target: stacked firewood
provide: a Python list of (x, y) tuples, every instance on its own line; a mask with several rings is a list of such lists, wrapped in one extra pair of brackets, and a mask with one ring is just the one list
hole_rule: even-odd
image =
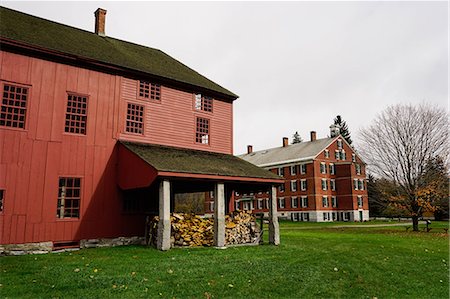
[[(171, 246), (213, 246), (214, 242), (214, 219), (210, 218), (203, 218), (197, 215), (181, 213), (173, 213), (171, 217)], [(243, 211), (237, 211), (225, 217), (225, 241), (226, 245), (232, 245), (250, 243), (259, 243), (261, 234), (261, 230), (256, 223), (255, 217), (250, 213)], [(157, 236), (157, 232), (159, 217), (155, 216), (149, 223), (148, 238), (150, 244), (156, 245)]]

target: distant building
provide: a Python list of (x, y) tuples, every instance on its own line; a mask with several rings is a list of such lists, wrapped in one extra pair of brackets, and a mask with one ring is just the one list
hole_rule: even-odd
[[(247, 154), (241, 155), (243, 159), (283, 177), (286, 181), (278, 187), (277, 197), (278, 211), (279, 217), (284, 217), (296, 221), (311, 221), (315, 222), (334, 221), (364, 221), (369, 220), (369, 212), (366, 179), (365, 164), (350, 145), (339, 134), (339, 129), (332, 124), (330, 138), (316, 139), (316, 132), (312, 131), (310, 141), (289, 145), (288, 138), (283, 138), (283, 142), (281, 147), (253, 152), (253, 146), (248, 146)], [(255, 213), (268, 213), (268, 199), (269, 195), (265, 192), (252, 193), (236, 193), (234, 199), (236, 209), (251, 210)], [(207, 195), (206, 207), (212, 207)]]

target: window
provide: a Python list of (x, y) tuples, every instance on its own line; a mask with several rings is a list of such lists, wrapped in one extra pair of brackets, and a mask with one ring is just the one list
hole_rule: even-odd
[(143, 128), (144, 130), (143, 124), (144, 106), (130, 103), (128, 103), (127, 106), (126, 130), (126, 132), (139, 134), (143, 134)]
[(297, 181), (293, 180), (292, 182), (291, 180), (291, 190), (292, 192), (296, 192), (297, 190)]
[(358, 206), (359, 207), (363, 207), (363, 200), (362, 196), (357, 196)]
[(5, 192), (4, 190), (0, 190), (0, 213), (2, 213), (4, 209), (4, 196)]
[(291, 207), (293, 208), (297, 208), (298, 206), (298, 198), (296, 197), (292, 197), (291, 202)]
[(57, 218), (79, 218), (80, 214), (81, 187), (81, 178), (73, 178), (61, 177), (59, 180), (58, 201), (57, 204)]
[(240, 210), (240, 208), (239, 201), (236, 201), (235, 204), (235, 210)]
[(335, 179), (331, 179), (330, 182), (330, 188), (333, 192), (334, 191), (336, 190), (336, 186)]
[(139, 97), (156, 100), (160, 100), (161, 98), (161, 88), (160, 84), (152, 83), (147, 81), (141, 80), (139, 82)]
[(335, 196), (333, 196), (331, 197), (332, 201), (332, 207), (336, 208), (338, 206), (337, 197)]
[(326, 166), (325, 162), (321, 162), (320, 165), (320, 171), (322, 174), (326, 174)]
[(196, 142), (198, 143), (205, 144), (209, 144), (209, 119), (201, 118), (197, 117), (196, 122)]
[(331, 175), (334, 175), (335, 173), (335, 165), (330, 163), (329, 166), (329, 170)]
[(303, 191), (307, 190), (307, 183), (306, 179), (304, 179), (300, 181), (301, 186), (301, 190)]
[(214, 201), (210, 201), (212, 202), (209, 202), (209, 211), (214, 212)]
[(239, 192), (236, 191), (235, 194), (235, 196), (240, 196)]
[(301, 164), (300, 167), (300, 173), (302, 174), (306, 174), (306, 164)]
[(258, 199), (258, 204), (257, 202), (258, 209), (261, 209), (259, 210), (263, 209), (263, 200), (262, 199)]
[(253, 205), (253, 201), (244, 201), (243, 204), (243, 210), (252, 210), (254, 209)]
[(340, 152), (337, 150), (335, 150), (335, 159), (338, 160), (340, 159)]
[(361, 168), (360, 164), (355, 164), (355, 166), (356, 174), (359, 175), (361, 174)]
[(330, 156), (329, 151), (327, 148), (324, 152), (324, 154), (325, 158), (329, 158)]
[(340, 139), (337, 140), (337, 145), (338, 149), (342, 149), (342, 140)]
[(358, 180), (358, 189), (360, 190), (364, 190), (364, 181), (362, 180)]
[(302, 218), (303, 216), (303, 221), (309, 221), (309, 213), (303, 213)]
[(323, 220), (326, 221), (330, 220), (330, 214), (328, 211), (327, 213), (323, 213)]
[(65, 121), (65, 132), (70, 133), (81, 134), (86, 135), (87, 110), (87, 97), (85, 96), (76, 95), (72, 94), (68, 94), (68, 98), (67, 105)]
[(352, 162), (356, 162), (356, 156), (353, 152), (352, 155)]
[(214, 199), (214, 194), (215, 192), (214, 191), (210, 191), (209, 193), (209, 197), (212, 199)]
[(295, 176), (297, 173), (297, 167), (295, 164), (294, 166), (290, 166), (291, 176)]
[(358, 180), (356, 179), (354, 179), (354, 190), (358, 190)]
[(322, 203), (323, 207), (328, 207), (329, 205), (328, 201), (328, 197), (327, 196), (323, 196), (322, 199)]
[(322, 190), (327, 190), (327, 180), (326, 179), (322, 179), (321, 182)]
[(285, 208), (285, 199), (283, 198), (279, 198), (278, 202), (279, 200), (279, 208)]
[(203, 96), (200, 94), (196, 94), (195, 97), (195, 110), (199, 110), (207, 112), (212, 112), (213, 102), (213, 97)]
[(27, 106), (27, 101), (29, 92), (27, 87), (24, 87), (5, 83), (3, 86), (3, 91), (0, 115), (0, 126), (10, 127), (24, 129), (25, 127), (25, 122)]
[(285, 168), (281, 167), (279, 168), (278, 169), (278, 175), (283, 176), (284, 176), (284, 169)]
[(269, 209), (269, 200), (267, 197), (265, 200), (265, 206), (266, 204), (265, 208), (268, 209)]
[(307, 196), (302, 196), (301, 198), (301, 202), (302, 208), (304, 208), (308, 207), (308, 200)]
[(285, 186), (283, 182), (279, 187), (279, 192), (284, 192), (285, 190)]
[(340, 159), (342, 160), (346, 160), (346, 154), (344, 150), (342, 150), (340, 154)]

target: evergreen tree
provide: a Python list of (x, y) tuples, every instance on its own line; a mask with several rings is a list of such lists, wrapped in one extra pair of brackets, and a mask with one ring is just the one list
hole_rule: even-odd
[(334, 124), (340, 126), (340, 133), (343, 138), (344, 138), (351, 146), (352, 142), (349, 130), (347, 125), (340, 115), (339, 116), (338, 114), (334, 120)]
[(292, 144), (301, 143), (303, 141), (301, 137), (298, 132), (299, 131), (296, 131), (293, 136)]

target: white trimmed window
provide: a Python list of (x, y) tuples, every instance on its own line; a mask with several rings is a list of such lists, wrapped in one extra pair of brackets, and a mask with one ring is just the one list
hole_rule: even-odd
[(333, 175), (335, 174), (335, 165), (331, 163), (329, 165), (330, 174)]
[(278, 201), (279, 204), (278, 205), (279, 208), (285, 208), (285, 198), (279, 198)]
[(335, 179), (330, 179), (330, 188), (333, 192), (334, 191), (336, 190), (336, 184)]
[(327, 190), (327, 179), (322, 179), (321, 182), (322, 190)]
[(346, 160), (346, 154), (344, 150), (341, 150), (340, 159), (342, 160)]
[(364, 190), (364, 181), (362, 180), (358, 180), (358, 189), (360, 190)]
[(338, 160), (340, 159), (340, 154), (339, 150), (335, 150), (335, 159)]
[(212, 201), (210, 202), (209, 203), (209, 209), (212, 213), (214, 210), (214, 202)]
[(355, 164), (355, 170), (357, 175), (360, 175), (361, 173), (361, 165), (359, 164)]
[(291, 207), (293, 208), (297, 208), (298, 206), (298, 198), (296, 197), (292, 197), (291, 200)]
[(342, 140), (340, 139), (337, 140), (337, 145), (338, 149), (342, 149)]
[(257, 205), (258, 209), (261, 209), (259, 210), (263, 209), (263, 200), (262, 199), (258, 199)]
[(295, 180), (291, 181), (291, 190), (292, 192), (296, 192), (297, 190), (297, 182), (298, 181)]
[(301, 187), (301, 191), (306, 191), (307, 189), (307, 183), (306, 179), (302, 179), (300, 182)]
[(300, 164), (300, 174), (306, 174), (306, 164)]
[(326, 166), (325, 162), (321, 162), (320, 165), (320, 171), (322, 174), (326, 174)]
[(352, 162), (356, 162), (356, 156), (353, 152), (352, 155)]
[(284, 176), (284, 169), (285, 168), (281, 167), (279, 168), (278, 169), (278, 175), (283, 176)]
[(279, 187), (279, 192), (284, 192), (285, 190), (285, 186), (283, 182)]
[(239, 210), (240, 208), (239, 201), (236, 201), (235, 204), (235, 210)]
[(304, 208), (308, 207), (308, 197), (306, 196), (302, 196), (301, 199), (301, 204), (302, 208)]
[(327, 196), (323, 196), (322, 199), (322, 203), (323, 207), (328, 207), (329, 205), (328, 201), (328, 197)]
[(333, 196), (331, 197), (332, 201), (332, 207), (336, 208), (338, 206), (337, 197), (335, 196)]
[(362, 196), (357, 196), (358, 206), (359, 207), (363, 207), (363, 200)]
[(269, 198), (266, 198), (265, 201), (266, 209), (269, 209)]
[(354, 179), (354, 190), (358, 190), (358, 179)]
[(295, 176), (297, 173), (297, 166), (295, 165), (291, 166), (290, 167), (291, 176)]
[(324, 152), (324, 154), (325, 158), (329, 158), (330, 156), (329, 151), (327, 148)]

